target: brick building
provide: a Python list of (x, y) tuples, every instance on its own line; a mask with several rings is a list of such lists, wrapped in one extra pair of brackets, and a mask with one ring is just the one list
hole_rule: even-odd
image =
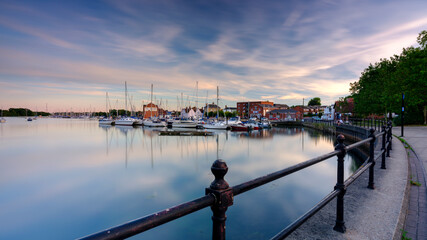
[(158, 106), (152, 103), (148, 103), (148, 104), (143, 106), (144, 118), (157, 117), (161, 115), (162, 115), (163, 110), (158, 108)]
[(240, 117), (265, 117), (266, 113), (274, 109), (274, 104), (273, 102), (265, 101), (255, 101), (253, 102), (238, 102), (237, 105), (237, 112)]
[(302, 112), (298, 111), (294, 109), (275, 109), (277, 110), (273, 110), (267, 113), (266, 117), (271, 120), (271, 119), (284, 120), (290, 120), (294, 121), (297, 120), (301, 120), (303, 117)]

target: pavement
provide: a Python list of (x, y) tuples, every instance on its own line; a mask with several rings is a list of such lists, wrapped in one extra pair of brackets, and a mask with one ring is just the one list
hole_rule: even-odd
[[(402, 235), (413, 240), (418, 239), (427, 240), (427, 212), (426, 191), (427, 179), (426, 175), (427, 161), (427, 127), (404, 127), (404, 138), (412, 148), (414, 152), (404, 146), (397, 138), (393, 137), (392, 151), (390, 153), (390, 157), (386, 158), (386, 169), (381, 169), (380, 157), (376, 162), (375, 169), (375, 190), (367, 189), (368, 179), (368, 171), (362, 174), (353, 184), (348, 187), (344, 200), (344, 220), (347, 229), (345, 233), (340, 233), (333, 230), (335, 224), (336, 200), (333, 200), (290, 235), (287, 239), (404, 239)], [(393, 135), (400, 136), (400, 128), (393, 128)], [(420, 186), (410, 184), (411, 180), (422, 185)]]
[[(427, 187), (427, 175), (426, 171), (427, 167), (427, 127), (404, 127), (403, 137), (402, 138), (409, 144), (410, 148), (407, 148), (410, 167), (410, 180), (412, 180), (414, 184), (410, 184), (409, 201), (404, 230), (406, 231), (405, 236), (412, 239), (427, 239), (427, 195), (426, 191)], [(397, 136), (401, 136), (401, 128), (394, 128), (393, 131)]]

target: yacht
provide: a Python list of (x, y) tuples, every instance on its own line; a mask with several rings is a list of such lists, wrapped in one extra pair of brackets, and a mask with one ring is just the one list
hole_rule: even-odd
[(136, 124), (137, 122), (137, 120), (133, 118), (127, 117), (125, 117), (115, 121), (115, 125), (128, 126), (132, 126)]

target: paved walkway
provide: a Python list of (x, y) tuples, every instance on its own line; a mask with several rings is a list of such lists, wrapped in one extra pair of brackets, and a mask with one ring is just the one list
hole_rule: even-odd
[[(408, 238), (414, 239), (427, 239), (427, 191), (426, 193), (427, 185), (427, 175), (426, 171), (427, 167), (427, 127), (405, 127), (403, 139), (405, 139), (412, 149), (408, 148), (409, 155), (408, 155), (410, 166), (410, 179), (415, 183), (410, 185), (409, 204), (404, 229)], [(401, 128), (394, 128), (393, 131), (396, 135), (400, 136), (401, 132)], [(421, 184), (419, 187), (417, 183)]]
[(393, 149), (390, 153), (390, 157), (386, 161), (386, 169), (381, 169), (381, 162), (377, 161), (375, 167), (375, 190), (367, 189), (368, 179), (368, 171), (362, 174), (353, 184), (348, 187), (344, 200), (344, 219), (347, 230), (344, 234), (334, 231), (333, 228), (335, 224), (336, 200), (332, 201), (289, 236), (288, 239), (388, 239), (401, 239), (401, 233), (400, 229), (404, 229), (404, 222), (407, 211), (406, 204), (405, 204), (408, 194), (407, 190), (409, 181), (408, 176), (408, 166), (407, 155), (404, 147), (397, 138), (393, 138)]

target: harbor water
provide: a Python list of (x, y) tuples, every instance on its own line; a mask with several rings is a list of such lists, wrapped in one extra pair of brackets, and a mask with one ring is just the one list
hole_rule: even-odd
[[(231, 186), (293, 165), (334, 150), (335, 137), (308, 128), (274, 128), (266, 130), (247, 132), (215, 131), (212, 136), (159, 136), (159, 130), (141, 127), (99, 126), (97, 121), (77, 119), (58, 119), (42, 118), (29, 122), (22, 118), (7, 118), (7, 122), (0, 124), (0, 223), (0, 239), (74, 239), (88, 235), (202, 196), (214, 178), (209, 168), (216, 159), (224, 159), (229, 169), (225, 178)], [(227, 237), (231, 239), (269, 239), (308, 210), (333, 189), (336, 181), (336, 158), (332, 158), (319, 164), (235, 197), (234, 204), (227, 211)], [(136, 236), (130, 239), (211, 239), (212, 224), (210, 207)], [(357, 169), (357, 158), (350, 154), (345, 157), (345, 178)]]

